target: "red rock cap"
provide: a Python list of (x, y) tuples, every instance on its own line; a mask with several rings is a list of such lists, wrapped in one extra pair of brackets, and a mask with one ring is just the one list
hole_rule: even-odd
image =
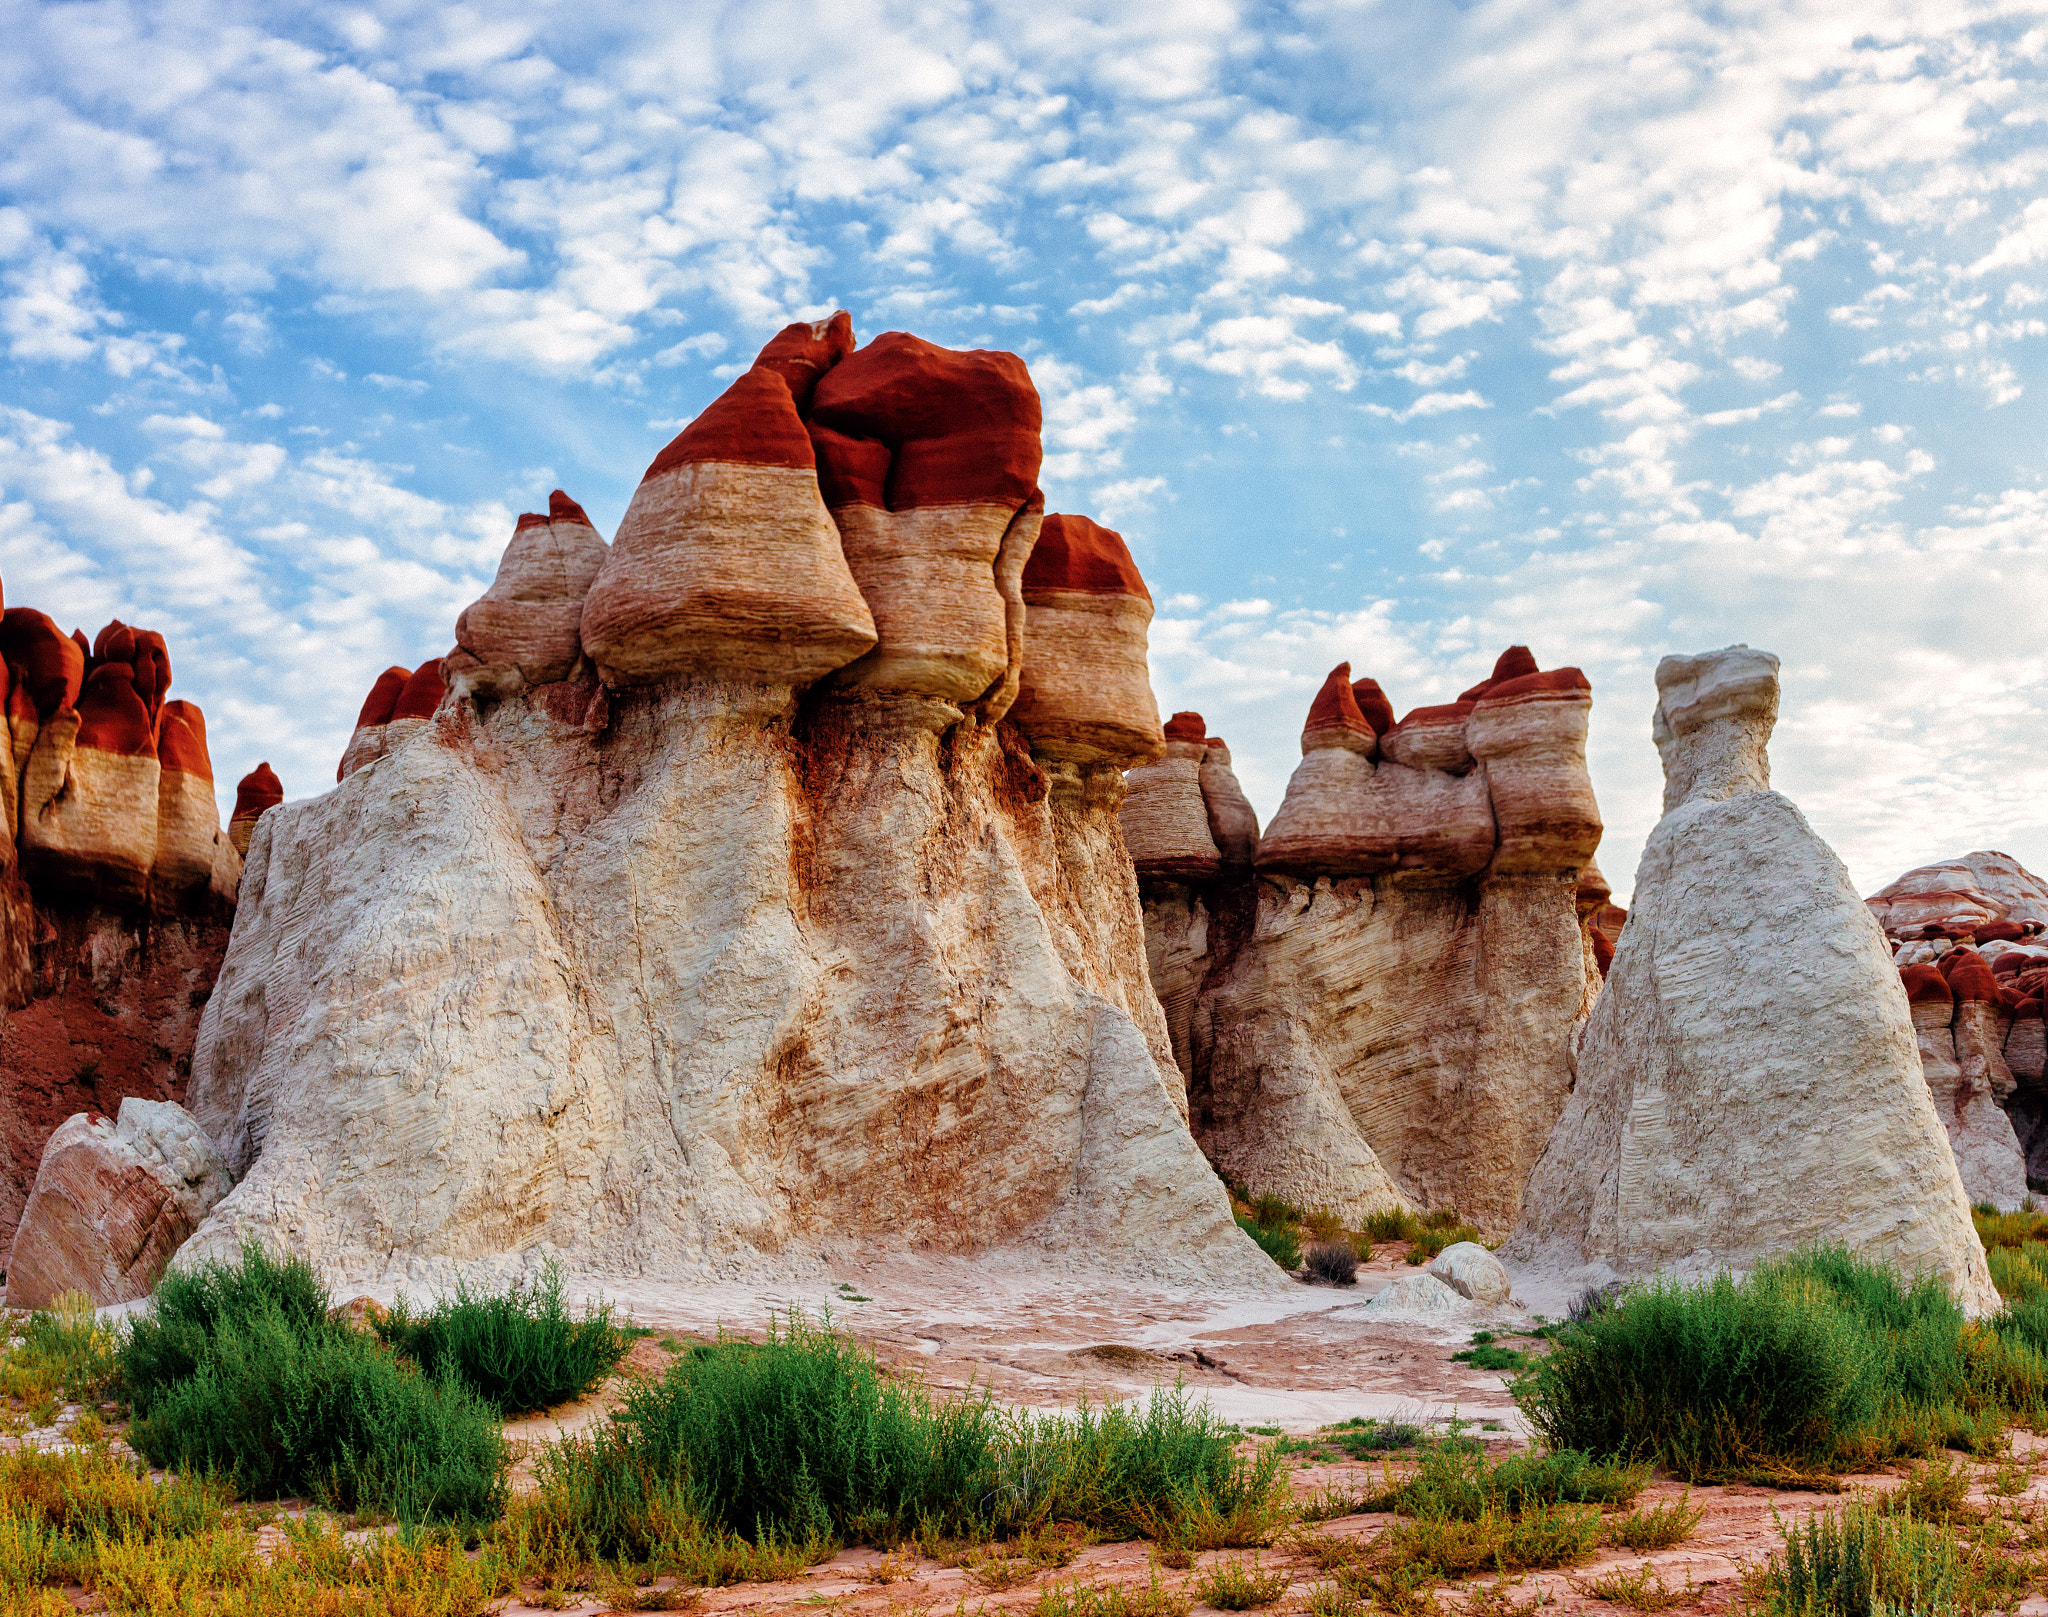
[(554, 522), (571, 522), (594, 528), (583, 508), (560, 488), (551, 491), (549, 502), (549, 521)]
[(1986, 1001), (1997, 1002), (2000, 998), (2000, 989), (1995, 977), (1979, 955), (1970, 950), (1957, 949), (1942, 958), (1940, 969), (1957, 1001)]
[(426, 661), (410, 675), (395, 703), (390, 716), (392, 720), (408, 718), (430, 718), (439, 706), (446, 689), (442, 658)]
[(1476, 702), (1461, 700), (1453, 703), (1419, 707), (1409, 712), (1393, 728), (1400, 729), (1412, 726), (1436, 726), (1462, 722), (1474, 709)]
[(75, 640), (66, 637), (51, 618), (34, 608), (7, 608), (0, 617), (0, 657), (20, 668), (40, 720), (46, 721), (61, 708), (75, 706), (82, 687), (87, 657)]
[[(808, 418), (827, 507), (861, 503), (895, 511), (927, 506), (990, 504), (1021, 508), (1035, 495), (1042, 456), (1040, 400), (1022, 358), (1004, 351), (951, 351), (903, 332), (888, 332), (836, 364), (818, 381)], [(877, 488), (875, 444), (888, 451), (886, 487)]]
[(1058, 590), (1134, 596), (1150, 601), (1149, 591), (1120, 534), (1083, 516), (1050, 513), (1043, 518), (1039, 538), (1028, 559), (1021, 583), (1027, 598), (1034, 592)]
[(1206, 745), (1206, 724), (1201, 714), (1184, 710), (1173, 715), (1163, 727), (1166, 739), (1171, 742), (1189, 742)]
[(265, 760), (239, 782), (231, 821), (256, 819), (268, 809), (283, 802), (283, 789), (280, 781)]
[(1590, 933), (1596, 966), (1604, 979), (1610, 972), (1615, 952), (1615, 946), (1601, 930), (1596, 928)]
[(841, 309), (825, 320), (816, 322), (796, 322), (782, 329), (759, 353), (754, 366), (774, 371), (783, 378), (800, 413), (809, 408), (818, 379), (855, 350), (856, 344), (850, 313)]
[(76, 745), (116, 756), (155, 757), (157, 749), (153, 718), (136, 690), (134, 669), (125, 662), (108, 662), (94, 669), (86, 681), (77, 704), (80, 721)]
[(1543, 672), (1533, 672), (1491, 684), (1474, 704), (1497, 705), (1530, 698), (1539, 698), (1590, 691), (1590, 682), (1580, 669), (1567, 667)]
[(1475, 700), (1488, 693), (1493, 686), (1536, 673), (1539, 667), (1528, 647), (1510, 646), (1497, 660), (1490, 677), (1459, 695), (1459, 701)]
[(1915, 964), (1901, 968), (1901, 978), (1910, 1003), (1951, 1002), (1955, 997), (1950, 985), (1939, 970), (1929, 964)]
[(2018, 942), (2027, 935), (2025, 926), (2009, 921), (1991, 921), (1978, 926), (1976, 933), (1979, 942)]
[(643, 482), (684, 463), (714, 462), (811, 470), (816, 465), (813, 448), (786, 381), (774, 370), (755, 368), (741, 375), (658, 454), (643, 476)]
[(376, 726), (389, 722), (400, 697), (412, 675), (411, 670), (395, 665), (383, 671), (374, 683), (360, 710), (356, 724), (358, 728)]
[(1345, 661), (1331, 671), (1311, 705), (1303, 730), (1304, 735), (1321, 730), (1346, 729), (1361, 735), (1378, 735), (1361, 711), (1350, 678), (1350, 665)]
[(2033, 957), (2015, 952), (2007, 952), (1991, 960), (1991, 968), (1995, 975), (2002, 976), (2015, 974), (2026, 969), (2034, 963)]
[(210, 759), (207, 747), (203, 714), (196, 704), (181, 699), (164, 703), (158, 726), (157, 756), (162, 769), (178, 771), (212, 781)]
[(1365, 678), (1353, 682), (1352, 688), (1355, 701), (1360, 712), (1376, 735), (1384, 736), (1395, 724), (1395, 716), (1391, 703), (1376, 680)]
[(2023, 997), (2017, 1007), (2012, 1012), (2014, 1020), (2037, 1020), (2043, 1018), (2043, 999), (2038, 995)]

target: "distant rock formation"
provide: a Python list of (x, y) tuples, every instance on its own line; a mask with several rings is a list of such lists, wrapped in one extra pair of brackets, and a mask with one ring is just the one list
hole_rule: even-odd
[(267, 761), (262, 761), (238, 783), (236, 801), (230, 818), (229, 835), (236, 852), (245, 858), (257, 825), (263, 814), (283, 801), (283, 785)]
[(1954, 1147), (1970, 1199), (2012, 1210), (2032, 1191), (2048, 1191), (2048, 1047), (2044, 1046), (2043, 997), (2048, 981), (2048, 886), (2005, 853), (1983, 851), (1909, 871), (1865, 902), (1886, 931), (1910, 999), (1927, 1081)]
[(1188, 1086), (1197, 1135), (1220, 1171), (1245, 1188), (1357, 1219), (1394, 1205), (1455, 1209), (1491, 1236), (1506, 1235), (1520, 1210), (1521, 1190), (1570, 1088), (1569, 1043), (1599, 987), (1593, 910), (1579, 901), (1601, 828), (1583, 758), (1590, 685), (1575, 668), (1539, 673), (1528, 648), (1515, 647), (1459, 702), (1415, 709), (1399, 721), (1379, 684), (1336, 667), (1313, 700), (1302, 734), (1303, 760), (1263, 837), (1228, 766), (1228, 752), (1191, 713), (1167, 724), (1168, 758), (1133, 774), (1123, 822), (1144, 891), (1149, 963)]
[(34, 608), (12, 607), (0, 617), (0, 701), (7, 717), (0, 772), (6, 836), (0, 839), (0, 1256), (10, 1246), (53, 1130), (72, 1114), (115, 1111), (129, 1096), (164, 1102), (182, 1097), (200, 1013), (224, 954), (241, 870), (240, 854), (219, 819), (204, 714), (192, 701), (168, 699), (172, 662), (162, 634), (115, 620), (89, 642)]
[(1575, 1086), (1527, 1189), (1523, 1217), (1503, 1257), (1532, 1269), (1594, 1284), (1618, 1275), (1741, 1269), (1811, 1242), (1833, 1242), (1902, 1270), (1937, 1273), (1974, 1314), (1998, 1307), (1954, 1155), (1923, 1078), (1913, 1019), (1881, 933), (1839, 862), (1790, 801), (1770, 789), (1767, 743), (1778, 712), (1778, 660), (1764, 652), (1735, 648), (1660, 662), (1654, 732), (1665, 772), (1664, 814), (1646, 844), (1612, 969), (1577, 1050)]
[(73, 1115), (51, 1135), (12, 1245), (6, 1299), (13, 1308), (46, 1308), (66, 1292), (79, 1291), (101, 1306), (147, 1297), (180, 1246), (232, 1186), (232, 1179), (215, 1145), (184, 1109), (176, 1104), (130, 1097), (120, 1102), (118, 1122), (93, 1114)]
[[(1185, 1094), (1143, 960), (1137, 885), (1118, 825), (1125, 769), (1165, 749), (1141, 670), (1149, 600), (1119, 540), (1081, 518), (1062, 519), (1051, 562), (1029, 570), (1041, 526), (1037, 396), (1015, 355), (955, 354), (897, 333), (859, 349), (844, 315), (787, 329), (653, 461), (580, 603), (578, 659), (522, 662), (525, 605), (559, 623), (577, 572), (559, 567), (538, 599), (493, 585), (502, 612), (467, 614), (434, 706), (408, 720), (417, 670), (391, 708), (365, 707), (377, 752), (322, 798), (272, 809), (255, 824), (236, 935), (201, 1031), (190, 1104), (243, 1179), (192, 1240), (195, 1258), (255, 1236), (310, 1257), (337, 1277), (430, 1276), (552, 1252), (583, 1271), (703, 1276), (809, 1272), (825, 1252), (867, 1249), (1016, 1252), (1206, 1283), (1285, 1284), (1243, 1233), (1186, 1127)], [(528, 527), (498, 577), (525, 576)], [(1048, 632), (1034, 644), (1026, 600), (1041, 599)]]

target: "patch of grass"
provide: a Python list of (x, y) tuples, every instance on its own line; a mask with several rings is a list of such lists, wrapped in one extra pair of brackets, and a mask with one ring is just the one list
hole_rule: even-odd
[(1042, 1589), (1032, 1611), (1032, 1617), (1188, 1617), (1195, 1601), (1181, 1589), (1161, 1584), (1155, 1568), (1147, 1584), (1127, 1583), (1084, 1584), (1078, 1581), (1050, 1583)]
[(1616, 1547), (1642, 1552), (1669, 1549), (1689, 1538), (1704, 1515), (1703, 1507), (1691, 1507), (1689, 1490), (1681, 1499), (1607, 1518), (1602, 1527), (1604, 1541)]
[(1589, 1506), (1539, 1505), (1514, 1513), (1489, 1506), (1471, 1518), (1440, 1515), (1404, 1517), (1387, 1528), (1375, 1543), (1376, 1558), (1393, 1569), (1420, 1568), (1436, 1578), (1459, 1579), (1481, 1572), (1506, 1572), (1574, 1565), (1591, 1557), (1598, 1545), (1601, 1527), (1599, 1510)]
[(1255, 1557), (1248, 1566), (1241, 1558), (1231, 1557), (1214, 1564), (1195, 1581), (1194, 1588), (1201, 1603), (1219, 1610), (1238, 1612), (1267, 1607), (1280, 1599), (1291, 1581), (1285, 1571), (1263, 1571)]
[(407, 1521), (488, 1521), (502, 1513), (508, 1454), (493, 1411), (451, 1379), (428, 1380), (368, 1336), (327, 1319), (328, 1297), (306, 1264), (273, 1260), (252, 1243), (238, 1265), (215, 1264), (164, 1279), (148, 1314), (136, 1321), (118, 1357), (135, 1416), (127, 1441), (155, 1464), (230, 1478), (238, 1492), (262, 1498), (305, 1493), (344, 1509), (386, 1512)]
[(1954, 1445), (1992, 1452), (2010, 1415), (2048, 1406), (2048, 1361), (2032, 1331), (2048, 1336), (2048, 1306), (2033, 1320), (2015, 1320), (2010, 1309), (1985, 1327), (1970, 1325), (1940, 1282), (1929, 1277), (1904, 1284), (1888, 1270), (1835, 1249), (1816, 1249), (1764, 1264), (1740, 1283), (1724, 1275), (1703, 1286), (1660, 1283), (1632, 1290), (1554, 1334), (1552, 1351), (1515, 1384), (1515, 1394), (1539, 1435), (1551, 1446), (1654, 1459), (1689, 1479), (1841, 1469)]
[(1980, 1203), (1972, 1207), (1973, 1223), (1987, 1252), (1995, 1249), (2021, 1247), (2031, 1243), (2048, 1242), (2048, 1212), (2031, 1209), (2001, 1214), (1995, 1207)]
[(550, 1261), (532, 1283), (516, 1281), (501, 1292), (479, 1294), (459, 1281), (453, 1298), (440, 1300), (432, 1310), (416, 1315), (402, 1298), (375, 1328), (387, 1345), (413, 1359), (429, 1378), (448, 1373), (508, 1416), (554, 1407), (583, 1395), (609, 1374), (630, 1346), (626, 1336), (612, 1321), (609, 1305), (585, 1311), (574, 1319), (564, 1304), (560, 1270)]
[(1475, 1227), (1460, 1220), (1454, 1211), (1429, 1215), (1406, 1255), (1406, 1263), (1418, 1266), (1433, 1261), (1446, 1247), (1463, 1242), (1485, 1244), (1482, 1233)]
[(1887, 1617), (1891, 1613), (1974, 1613), (2009, 1608), (2032, 1581), (2025, 1561), (1981, 1540), (1973, 1544), (1935, 1523), (1918, 1520), (1908, 1514), (1888, 1515), (1855, 1502), (1835, 1512), (1817, 1513), (1787, 1533), (1785, 1551), (1770, 1558), (1756, 1579), (1758, 1608), (1764, 1617)]
[(1907, 1514), (1922, 1520), (1944, 1523), (1958, 1517), (1980, 1519), (1985, 1512), (1970, 1504), (1967, 1496), (1973, 1479), (1967, 1465), (1945, 1453), (1912, 1467), (1902, 1485), (1882, 1495), (1873, 1507), (1885, 1515)]
[(583, 1537), (586, 1557), (645, 1559), (684, 1528), (759, 1543), (803, 1544), (861, 1540), (891, 1547), (915, 1532), (983, 1541), (1065, 1522), (1108, 1536), (1147, 1535), (1207, 1548), (1264, 1543), (1287, 1517), (1286, 1489), (1276, 1446), (1241, 1454), (1234, 1430), (1180, 1388), (1156, 1388), (1145, 1405), (1081, 1406), (1072, 1417), (1003, 1413), (985, 1395), (937, 1402), (914, 1379), (885, 1375), (866, 1347), (793, 1313), (761, 1343), (728, 1338), (691, 1348), (660, 1381), (635, 1384), (615, 1419), (591, 1435), (551, 1446), (539, 1460), (542, 1499), (557, 1534)]
[(105, 1399), (116, 1378), (118, 1333), (97, 1321), (93, 1303), (78, 1292), (69, 1292), (57, 1299), (49, 1310), (34, 1312), (22, 1326), (17, 1341), (0, 1358), (0, 1400), (18, 1399), (24, 1408), (44, 1417), (36, 1422), (46, 1426), (62, 1399), (88, 1404)]
[(1699, 1591), (1688, 1578), (1682, 1588), (1674, 1589), (1666, 1585), (1653, 1567), (1645, 1562), (1633, 1568), (1617, 1568), (1585, 1580), (1571, 1579), (1571, 1587), (1582, 1594), (1636, 1611), (1654, 1613), (1699, 1603)]
[(1354, 1459), (1363, 1459), (1388, 1452), (1413, 1448), (1422, 1442), (1424, 1434), (1420, 1426), (1390, 1418), (1379, 1420), (1353, 1417), (1323, 1430), (1324, 1439)]
[(1452, 1355), (1453, 1362), (1468, 1363), (1478, 1370), (1519, 1374), (1532, 1366), (1538, 1356), (1526, 1350), (1511, 1348), (1500, 1345), (1492, 1332), (1482, 1330), (1474, 1333), (1471, 1339), (1472, 1347)]
[(1406, 1515), (1472, 1521), (1492, 1512), (1513, 1515), (1557, 1504), (1630, 1505), (1648, 1483), (1649, 1467), (1596, 1460), (1583, 1451), (1512, 1454), (1492, 1462), (1484, 1453), (1443, 1443), (1427, 1450), (1413, 1475), (1364, 1504), (1367, 1509), (1397, 1511)]

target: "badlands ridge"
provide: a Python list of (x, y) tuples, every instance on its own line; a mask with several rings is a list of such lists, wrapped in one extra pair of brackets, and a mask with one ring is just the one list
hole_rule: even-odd
[(105, 1303), (145, 1295), (170, 1260), (222, 1255), (249, 1238), (310, 1257), (336, 1282), (422, 1281), (559, 1259), (574, 1273), (712, 1282), (800, 1276), (844, 1255), (934, 1253), (1248, 1291), (1287, 1283), (1233, 1219), (1228, 1185), (1361, 1222), (1374, 1211), (1457, 1209), (1523, 1277), (1582, 1287), (1649, 1272), (1707, 1273), (1824, 1238), (1944, 1279), (1973, 1311), (1997, 1306), (1968, 1200), (2015, 1205), (2048, 1164), (2041, 1012), (2048, 888), (1995, 853), (1911, 872), (1868, 902), (1768, 774), (1777, 660), (1745, 647), (1664, 659), (1653, 726), (1667, 792), (1624, 917), (1594, 861), (1602, 823), (1584, 756), (1591, 683), (1514, 646), (1459, 700), (1396, 714), (1388, 692), (1340, 664), (1312, 702), (1285, 800), (1264, 832), (1200, 714), (1159, 715), (1146, 668), (1152, 598), (1120, 536), (1085, 516), (1043, 511), (1039, 400), (1022, 360), (888, 333), (861, 347), (845, 314), (788, 328), (651, 463), (609, 545), (566, 492), (519, 521), (491, 587), (459, 616), (448, 652), (377, 678), (328, 792), (294, 804), (260, 764), (220, 828), (199, 710), (171, 700), (164, 638), (114, 623), (89, 647), (35, 611), (6, 612), (0, 913), (9, 1303), (34, 1305), (76, 1286)]

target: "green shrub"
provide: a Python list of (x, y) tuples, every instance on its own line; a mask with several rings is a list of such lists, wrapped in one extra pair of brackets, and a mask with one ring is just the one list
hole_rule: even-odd
[(1511, 1454), (1495, 1462), (1476, 1449), (1444, 1443), (1427, 1450), (1413, 1475), (1386, 1493), (1368, 1501), (1365, 1508), (1397, 1511), (1405, 1515), (1471, 1521), (1489, 1513), (1513, 1516), (1556, 1504), (1627, 1505), (1646, 1487), (1650, 1468), (1599, 1461), (1581, 1451)]
[(696, 1346), (659, 1381), (635, 1384), (618, 1414), (596, 1433), (549, 1446), (537, 1467), (551, 1534), (575, 1541), (590, 1558), (661, 1558), (695, 1532), (760, 1544), (819, 1545), (856, 1538), (891, 1545), (914, 1533), (981, 1540), (1062, 1520), (1098, 1533), (1170, 1535), (1206, 1547), (1264, 1540), (1284, 1516), (1285, 1485), (1276, 1448), (1241, 1454), (1235, 1432), (1181, 1389), (1157, 1389), (1145, 1406), (1081, 1407), (1073, 1417), (1001, 1413), (985, 1395), (937, 1403), (919, 1384), (886, 1375), (865, 1348), (793, 1313), (760, 1344), (730, 1339)]
[(167, 1282), (122, 1349), (122, 1368), (136, 1412), (128, 1442), (156, 1465), (229, 1478), (239, 1493), (262, 1497), (305, 1492), (343, 1508), (385, 1510), (407, 1521), (492, 1519), (502, 1511), (507, 1451), (492, 1409), (448, 1376), (431, 1381), (366, 1335), (327, 1319), (327, 1296), (307, 1265), (272, 1260), (251, 1243), (238, 1265), (212, 1264)]
[(515, 1281), (503, 1292), (477, 1295), (459, 1280), (454, 1298), (441, 1300), (432, 1311), (415, 1316), (402, 1299), (376, 1328), (386, 1344), (415, 1360), (430, 1378), (447, 1372), (506, 1414), (518, 1415), (544, 1409), (578, 1398), (607, 1376), (626, 1352), (629, 1340), (612, 1321), (609, 1307), (585, 1309), (582, 1319), (572, 1318), (563, 1301), (563, 1286), (558, 1268), (550, 1261), (532, 1284)]
[(1760, 1611), (1767, 1617), (1892, 1617), (1897, 1614), (1971, 1613), (2010, 1606), (2029, 1583), (2026, 1563), (1983, 1543), (1967, 1544), (1934, 1524), (1905, 1515), (1887, 1515), (1861, 1504), (1851, 1504), (1834, 1513), (1818, 1513), (1788, 1533), (1784, 1552), (1771, 1558), (1763, 1572)]
[(0, 1354), (0, 1400), (18, 1397), (33, 1410), (56, 1402), (60, 1391), (76, 1402), (92, 1404), (105, 1397), (116, 1379), (117, 1331), (98, 1322), (93, 1303), (75, 1290), (59, 1298), (51, 1309), (34, 1312), (22, 1327), (18, 1343)]
[(2008, 1411), (2037, 1408), (2048, 1391), (2048, 1368), (2027, 1320), (2002, 1316), (1987, 1329), (1969, 1326), (1941, 1283), (1928, 1276), (1904, 1285), (1889, 1270), (1836, 1250), (1811, 1250), (1763, 1265), (1740, 1284), (1723, 1275), (1707, 1285), (1653, 1283), (1555, 1332), (1553, 1351), (1516, 1385), (1516, 1395), (1541, 1438), (1552, 1447), (1653, 1458), (1690, 1478), (1799, 1466), (1839, 1467), (1957, 1443), (1979, 1449), (1995, 1443)]
[(1237, 1214), (1236, 1222), (1274, 1262), (1284, 1269), (1291, 1271), (1299, 1267), (1301, 1260), (1298, 1231), (1294, 1226), (1285, 1223), (1267, 1224), (1245, 1214)]

